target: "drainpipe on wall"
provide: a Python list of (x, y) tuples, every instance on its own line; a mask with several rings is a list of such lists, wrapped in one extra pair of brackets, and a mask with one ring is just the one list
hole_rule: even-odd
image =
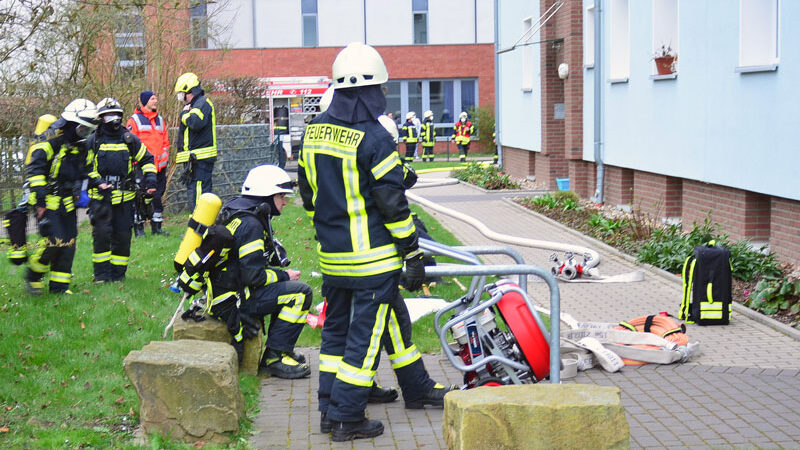
[(257, 15), (256, 0), (252, 0), (251, 3), (252, 28), (252, 35), (253, 49), (258, 48), (257, 33)]
[(502, 142), (500, 128), (496, 125), (500, 123), (501, 111), (500, 80), (500, 75), (499, 56), (498, 52), (500, 48), (499, 37), (499, 29), (498, 25), (499, 21), (499, 0), (494, 0), (494, 44), (495, 48), (494, 57), (494, 67), (495, 71), (494, 76), (495, 100), (495, 121), (496, 143), (498, 155), (498, 166), (503, 167), (503, 155), (501, 143)]
[(595, 55), (594, 60), (594, 158), (596, 166), (596, 190), (593, 199), (594, 203), (601, 204), (604, 202), (604, 173), (602, 132), (603, 118), (602, 96), (603, 82), (602, 51), (603, 45), (602, 41), (603, 7), (603, 0), (595, 0), (595, 32), (594, 51)]

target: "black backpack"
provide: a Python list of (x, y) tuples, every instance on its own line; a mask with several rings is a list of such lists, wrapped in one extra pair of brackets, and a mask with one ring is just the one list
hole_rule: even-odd
[(679, 314), (679, 318), (689, 323), (696, 323), (700, 325), (728, 325), (731, 312), (732, 294), (732, 281), (729, 249), (722, 246), (716, 246), (714, 241), (710, 241), (707, 245), (694, 247), (693, 255), (686, 258), (682, 271), (683, 291), (683, 297)]

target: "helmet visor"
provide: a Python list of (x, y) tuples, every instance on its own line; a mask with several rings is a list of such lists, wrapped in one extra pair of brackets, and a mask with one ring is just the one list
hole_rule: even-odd
[(110, 123), (116, 121), (121, 121), (122, 117), (121, 115), (115, 114), (106, 114), (102, 116), (102, 120), (106, 123)]
[(94, 131), (94, 127), (90, 127), (82, 124), (77, 124), (75, 131), (77, 136), (83, 139), (85, 139)]

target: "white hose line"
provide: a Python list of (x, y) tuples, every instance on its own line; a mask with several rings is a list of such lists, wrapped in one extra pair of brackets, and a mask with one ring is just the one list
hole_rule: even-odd
[(488, 228), (485, 224), (470, 216), (432, 202), (408, 191), (406, 191), (407, 198), (431, 209), (450, 216), (465, 222), (471, 225), (488, 238), (500, 242), (511, 244), (563, 252), (571, 252), (581, 256), (587, 254), (591, 257), (586, 263), (585, 269), (593, 268), (599, 264), (600, 260), (600, 256), (598, 252), (587, 247), (549, 241), (531, 239), (508, 235), (495, 232)]

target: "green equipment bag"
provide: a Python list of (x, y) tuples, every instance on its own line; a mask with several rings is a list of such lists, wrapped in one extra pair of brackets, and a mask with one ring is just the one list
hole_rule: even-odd
[(728, 325), (731, 312), (732, 294), (732, 281), (729, 249), (722, 246), (716, 246), (714, 241), (710, 241), (707, 245), (694, 247), (693, 255), (686, 258), (682, 271), (683, 291), (683, 297), (679, 314), (679, 318), (689, 323), (696, 323), (700, 325)]

